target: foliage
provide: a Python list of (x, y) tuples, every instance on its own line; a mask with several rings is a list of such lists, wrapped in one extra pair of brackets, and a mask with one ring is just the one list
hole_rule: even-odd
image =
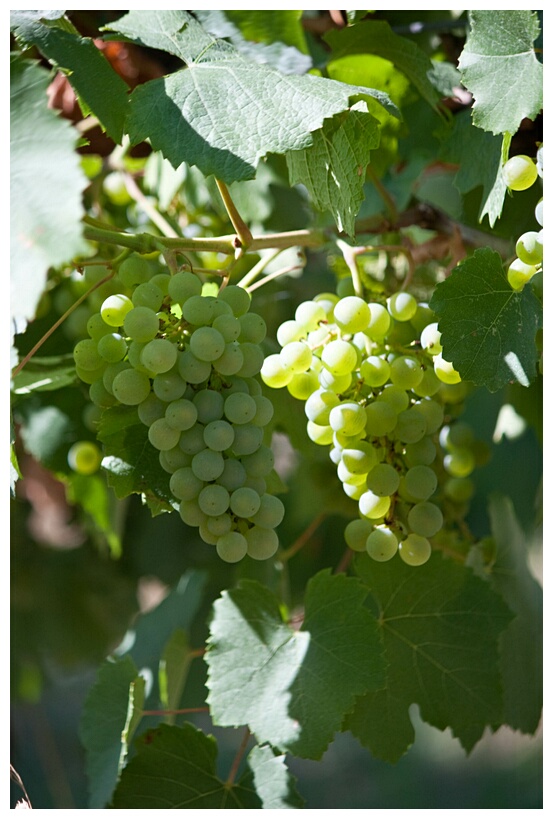
[[(301, 808), (305, 803), (289, 765), (293, 757), (320, 760), (338, 734), (349, 731), (377, 759), (396, 764), (416, 739), (409, 708), (416, 703), (426, 724), (451, 732), (468, 755), (485, 734), (506, 726), (534, 736), (541, 720), (541, 587), (527, 566), (540, 517), (519, 519), (517, 463), (510, 464), (511, 498), (480, 478), (500, 447), (494, 418), (508, 408), (507, 437), (541, 427), (542, 328), (542, 109), (541, 16), (531, 11), (443, 12), (437, 28), (430, 12), (420, 12), (421, 26), (406, 30), (401, 13), (337, 11), (136, 11), (125, 12), (11, 12), (12, 460), (14, 655), (14, 698), (38, 697), (50, 678), (40, 639), (62, 667), (89, 662), (96, 670), (78, 729), (89, 781), (89, 808)], [(77, 615), (42, 603), (77, 571), (96, 602)], [(141, 576), (156, 575), (165, 585), (164, 600), (141, 614), (134, 596)], [(213, 729), (241, 729), (243, 737), (230, 770), (224, 770)], [(53, 535), (42, 524), (36, 484), (48, 486), (61, 522)], [(530, 156), (529, 176), (518, 183), (502, 173), (509, 156)], [(52, 636), (65, 618), (75, 631), (68, 645)], [(34, 615), (25, 608), (29, 583), (41, 589)], [(48, 555), (62, 544), (70, 551), (50, 564)], [(25, 631), (44, 616), (35, 642)], [(482, 408), (480, 426), (471, 421), (471, 407)]]

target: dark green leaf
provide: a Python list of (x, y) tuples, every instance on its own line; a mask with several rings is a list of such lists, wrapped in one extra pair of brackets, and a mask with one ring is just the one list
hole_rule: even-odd
[(305, 604), (305, 618), (301, 631), (295, 631), (282, 621), (277, 600), (268, 589), (253, 581), (243, 581), (237, 589), (226, 591), (216, 603), (206, 659), (209, 668), (208, 689), (212, 715), (217, 724), (231, 726), (247, 724), (259, 740), (301, 756), (320, 758), (359, 694), (382, 686), (384, 670), (376, 623), (363, 604), (365, 593), (357, 580), (323, 571), (311, 579), (308, 585)]
[(56, 390), (66, 386), (75, 384), (77, 380), (75, 370), (73, 355), (52, 357), (33, 357), (18, 374), (13, 380), (12, 391), (15, 395), (26, 395), (34, 391), (43, 391)]
[(459, 265), (446, 280), (438, 284), (429, 304), (438, 317), (444, 358), (452, 363), (464, 380), (486, 386), (492, 393), (513, 380), (527, 386), (535, 378), (537, 357), (535, 338), (541, 319), (541, 308), (530, 287), (526, 287), (520, 292), (513, 291), (506, 277), (499, 254), (487, 248), (475, 250), (475, 254)]
[(380, 564), (363, 555), (356, 562), (356, 571), (371, 591), (379, 610), (378, 619), (388, 664), (388, 680), (384, 691), (361, 698), (346, 725), (375, 756), (394, 762), (405, 752), (414, 738), (407, 711), (412, 703), (419, 704), (422, 719), (442, 730), (449, 726), (468, 752), (481, 737), (487, 726), (494, 728), (501, 724), (503, 714), (500, 676), (498, 666), (498, 639), (513, 617), (500, 597), (470, 571), (436, 554), (425, 565), (415, 568), (404, 565), (399, 559)]
[(463, 83), (474, 96), (473, 119), (475, 125), (494, 134), (506, 133), (515, 134), (524, 118), (535, 119), (543, 105), (543, 66), (536, 58), (534, 43), (540, 33), (540, 26), (536, 12), (528, 10), (478, 10), (469, 12), (470, 32), (459, 60)]
[(192, 809), (249, 809), (262, 807), (260, 801), (252, 787), (245, 782), (252, 777), (248, 775), (230, 788), (216, 775), (217, 746), (214, 738), (206, 735), (187, 722), (181, 727), (162, 725), (139, 738), (136, 743), (136, 754), (123, 771), (114, 795), (112, 807), (119, 809), (159, 809), (163, 808)]

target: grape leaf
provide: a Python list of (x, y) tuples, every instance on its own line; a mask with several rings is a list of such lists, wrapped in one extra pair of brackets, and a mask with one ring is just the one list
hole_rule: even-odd
[(64, 478), (66, 485), (66, 494), (68, 502), (72, 504), (78, 504), (88, 515), (96, 531), (102, 534), (109, 547), (112, 557), (117, 558), (121, 556), (121, 540), (113, 522), (113, 497), (103, 476), (96, 474), (85, 476), (72, 472), (68, 478)]
[(518, 292), (513, 291), (506, 277), (499, 254), (488, 248), (475, 250), (474, 255), (458, 265), (447, 279), (437, 285), (429, 305), (437, 315), (444, 358), (452, 363), (463, 379), (488, 388), (492, 393), (510, 382), (517, 381), (526, 387), (535, 378), (537, 357), (535, 337), (541, 319), (541, 307), (529, 286)]
[(143, 84), (132, 93), (128, 132), (133, 144), (148, 139), (176, 168), (184, 161), (199, 168), (206, 177), (213, 174), (227, 183), (254, 178), (258, 162), (269, 153), (280, 153), (307, 148), (314, 142), (310, 133), (322, 127), (324, 120), (348, 109), (351, 97), (373, 98), (395, 116), (400, 116), (387, 94), (370, 88), (351, 86), (313, 75), (285, 75), (268, 66), (250, 62), (225, 41), (213, 39), (188, 12), (144, 12), (132, 11), (109, 27), (142, 44), (166, 50), (182, 59), (188, 67), (166, 77)]
[[(124, 132), (124, 124), (128, 106), (128, 86), (110, 65), (103, 54), (90, 38), (83, 38), (66, 18), (53, 22), (48, 19), (32, 19), (27, 13), (21, 14), (17, 13), (11, 17), (15, 35), (26, 43), (36, 46), (49, 62), (67, 74), (68, 78), (78, 97), (84, 116), (93, 113), (102, 127), (115, 142), (120, 142)], [(44, 16), (41, 11), (37, 15)]]
[(248, 755), (248, 764), (253, 774), (255, 789), (261, 800), (263, 809), (280, 809), (299, 808), (303, 807), (304, 801), (295, 789), (295, 779), (290, 774), (287, 768), (284, 755), (278, 755), (268, 746), (255, 745)]
[(41, 357), (35, 356), (28, 361), (25, 366), (14, 378), (12, 384), (12, 391), (14, 395), (27, 395), (35, 391), (49, 391), (75, 384), (77, 380), (73, 355), (68, 355)]
[(460, 113), (453, 118), (441, 151), (441, 157), (444, 161), (458, 164), (459, 168), (454, 179), (455, 186), (463, 195), (476, 188), (483, 187), (479, 218), (480, 223), (487, 214), (491, 228), (501, 215), (507, 187), (504, 181), (501, 169), (506, 159), (504, 141), (500, 138), (473, 126), (469, 111)]
[(379, 122), (368, 111), (365, 103), (357, 103), (347, 114), (326, 121), (324, 127), (313, 133), (313, 146), (301, 151), (288, 152), (287, 157), (291, 185), (302, 184), (306, 186), (314, 206), (321, 211), (330, 211), (334, 217), (338, 230), (352, 236), (355, 232), (355, 220), (364, 198), (363, 188), (366, 170), (370, 157), (370, 151), (378, 147), (380, 139)]
[(356, 25), (330, 31), (324, 38), (332, 48), (331, 62), (344, 57), (349, 57), (355, 54), (369, 54), (378, 56), (391, 62), (408, 78), (427, 102), (434, 107), (439, 103), (440, 97), (430, 80), (434, 73), (432, 62), (425, 52), (416, 45), (413, 41), (394, 33), (388, 22), (383, 20), (368, 20)]
[(150, 809), (169, 808), (192, 809), (253, 809), (261, 807), (261, 803), (251, 783), (251, 774), (248, 770), (231, 788), (217, 776), (216, 769), (217, 746), (214, 737), (206, 735), (188, 722), (181, 727), (162, 725), (138, 738), (135, 744), (136, 754), (124, 769), (114, 794), (111, 807), (118, 809)]
[(370, 589), (379, 609), (378, 619), (388, 664), (388, 681), (384, 690), (361, 698), (346, 725), (375, 756), (394, 763), (406, 751), (413, 739), (413, 731), (408, 715), (408, 707), (413, 703), (418, 703), (423, 720), (442, 730), (449, 727), (467, 751), (471, 750), (488, 726), (495, 728), (503, 721), (501, 683), (498, 665), (498, 638), (513, 616), (499, 596), (469, 570), (435, 554), (425, 565), (414, 569), (394, 560), (387, 563), (377, 563), (365, 555), (356, 559), (355, 570)]
[(11, 107), (10, 138), (11, 241), (10, 256), (12, 321), (21, 333), (27, 322), (34, 318), (37, 306), (45, 287), (48, 269), (65, 263), (75, 256), (86, 253), (87, 245), (82, 236), (82, 193), (88, 182), (81, 170), (75, 149), (76, 135), (70, 124), (48, 108), (46, 92), (50, 74), (34, 62), (12, 55), (11, 62), (10, 99)]
[(306, 593), (304, 622), (301, 631), (295, 631), (282, 621), (278, 600), (265, 588), (255, 581), (242, 581), (238, 588), (224, 592), (215, 603), (207, 654), (209, 702), (214, 723), (227, 726), (248, 725), (259, 741), (302, 756), (316, 759), (321, 757), (336, 731), (340, 729), (344, 716), (353, 706), (357, 695), (382, 685), (384, 670), (375, 620), (363, 604), (365, 593), (356, 579), (323, 571), (310, 580)]
[(494, 134), (506, 133), (515, 134), (524, 118), (535, 119), (543, 106), (543, 66), (536, 58), (534, 43), (540, 33), (540, 26), (536, 13), (529, 10), (478, 10), (469, 12), (470, 31), (458, 63), (464, 86), (474, 95), (473, 120), (475, 125)]
[(543, 697), (543, 595), (541, 586), (529, 571), (528, 564), (527, 536), (518, 523), (511, 500), (504, 496), (495, 495), (490, 498), (489, 510), (492, 534), (498, 551), (491, 569), (485, 569), (476, 547), (470, 557), (472, 564), (480, 574), (487, 576), (491, 585), (517, 615), (500, 637), (500, 664), (503, 683), (505, 707), (505, 720), (513, 729), (532, 734), (536, 731), (541, 717)]
[(169, 477), (159, 464), (159, 454), (149, 442), (147, 427), (140, 421), (135, 407), (114, 406), (104, 411), (99, 423), (98, 438), (104, 445), (105, 456), (102, 462), (102, 466), (108, 474), (108, 483), (120, 499), (134, 493), (143, 494), (150, 505), (152, 512), (179, 508), (169, 488)]
[(135, 684), (139, 679), (136, 667), (130, 658), (126, 657), (115, 661), (109, 659), (99, 668), (96, 680), (86, 698), (80, 725), (79, 734), (86, 753), (86, 767), (89, 785), (89, 808), (104, 808), (110, 799), (114, 789), (125, 754), (125, 744), (122, 740), (123, 731), (129, 728), (128, 722), (136, 704), (140, 707), (140, 683), (136, 689), (138, 700), (134, 703)]

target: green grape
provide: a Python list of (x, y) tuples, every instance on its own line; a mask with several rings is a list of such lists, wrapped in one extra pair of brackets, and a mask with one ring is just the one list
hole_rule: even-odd
[(203, 326), (195, 330), (190, 338), (189, 346), (192, 353), (199, 360), (205, 362), (211, 362), (216, 360), (224, 353), (226, 344), (225, 340), (219, 332), (211, 327)]
[(393, 406), (390, 402), (382, 401), (376, 401), (366, 406), (366, 431), (368, 436), (373, 437), (380, 437), (392, 432), (396, 426), (398, 414)]
[(307, 331), (303, 325), (302, 325), (293, 318), (282, 323), (277, 330), (276, 335), (277, 341), (282, 348), (287, 344), (296, 341), (305, 340), (307, 337)]
[(231, 424), (224, 420), (216, 420), (207, 424), (204, 429), (204, 440), (207, 447), (212, 450), (222, 452), (230, 448), (233, 443), (235, 435), (234, 429)]
[[(117, 362), (113, 364), (104, 365), (103, 371), (101, 375), (102, 381), (107, 391), (113, 395), (113, 381), (118, 374), (126, 370), (132, 370), (132, 367), (127, 362), (123, 361), (124, 362)], [(84, 380), (82, 375), (78, 372), (80, 378)]]
[(381, 497), (393, 495), (398, 490), (400, 479), (398, 473), (390, 464), (376, 464), (371, 470), (367, 476), (366, 483), (368, 490)]
[(285, 345), (280, 352), (279, 356), (283, 367), (289, 370), (294, 374), (306, 372), (310, 367), (312, 363), (313, 355), (309, 346), (304, 341), (292, 341)]
[(342, 298), (334, 305), (333, 312), (334, 321), (342, 332), (350, 334), (366, 330), (369, 325), (371, 317), (370, 309), (368, 305), (362, 298), (353, 295)]
[(343, 461), (341, 459), (337, 465), (337, 473), (338, 477), (342, 483), (346, 483), (354, 485), (367, 485), (367, 474), (352, 473), (348, 471)]
[(94, 442), (88, 441), (79, 441), (72, 445), (67, 454), (67, 462), (71, 469), (81, 475), (88, 476), (94, 474), (100, 467), (102, 459), (102, 454), (100, 449)]
[(180, 431), (184, 431), (193, 427), (196, 423), (198, 419), (198, 411), (196, 405), (191, 401), (185, 398), (181, 398), (167, 403), (164, 415), (169, 426)]
[(289, 384), (294, 374), (283, 365), (280, 354), (276, 353), (266, 357), (261, 369), (261, 378), (266, 385), (274, 389), (284, 387)]
[(239, 319), (233, 315), (227, 314), (219, 315), (213, 320), (212, 327), (219, 332), (227, 343), (238, 340), (241, 330), (241, 324)]
[(157, 313), (149, 307), (141, 306), (137, 306), (129, 310), (124, 318), (123, 325), (126, 335), (132, 339), (139, 342), (148, 342), (155, 338), (159, 330), (159, 319)]
[(414, 505), (409, 512), (407, 520), (409, 526), (413, 533), (428, 538), (433, 536), (443, 528), (443, 514), (437, 505), (429, 502), (421, 502)]
[(433, 357), (433, 363), (435, 372), (439, 380), (447, 384), (455, 384), (461, 382), (461, 376), (455, 369), (452, 364), (444, 359), (441, 353)]
[(387, 496), (379, 496), (370, 490), (366, 490), (361, 496), (358, 501), (359, 511), (365, 518), (374, 519), (378, 519), (384, 517), (390, 508), (391, 498)]
[(205, 449), (205, 443), (203, 435), (204, 426), (198, 423), (189, 429), (181, 432), (179, 443), (181, 450), (188, 455), (194, 456)]
[(83, 339), (76, 344), (73, 351), (73, 356), (76, 366), (83, 370), (95, 371), (105, 366), (106, 360), (100, 354), (98, 350), (98, 343), (92, 339)]
[(139, 285), (133, 292), (131, 299), (135, 307), (144, 306), (152, 310), (157, 313), (162, 305), (164, 294), (160, 288), (150, 282), (146, 282)]
[(86, 329), (91, 339), (98, 341), (102, 336), (113, 332), (113, 327), (107, 324), (104, 321), (100, 313), (94, 313), (89, 318), (87, 322)]
[(159, 461), (162, 468), (171, 475), (178, 469), (189, 466), (191, 461), (191, 456), (188, 455), (181, 450), (180, 446), (176, 446), (169, 450), (163, 450), (159, 452)]
[(233, 513), (239, 517), (244, 518), (250, 518), (257, 513), (261, 505), (261, 500), (259, 494), (254, 490), (245, 486), (241, 486), (232, 492), (230, 496), (230, 508)]
[(249, 312), (239, 317), (240, 326), (241, 328), (239, 340), (245, 342), (250, 342), (256, 344), (261, 344), (265, 339), (267, 332), (267, 327), (265, 321), (259, 314)]
[(251, 295), (244, 289), (237, 285), (228, 285), (219, 291), (218, 298), (228, 304), (231, 308), (234, 315), (238, 317), (248, 312), (251, 301)]
[(240, 342), (240, 348), (243, 358), (243, 366), (237, 371), (237, 375), (246, 378), (255, 376), (260, 372), (264, 362), (264, 353), (262, 349), (259, 345), (248, 342)]
[(406, 444), (413, 444), (422, 439), (427, 433), (427, 424), (425, 416), (415, 408), (411, 408), (398, 414), (396, 426), (394, 430), (394, 435), (402, 442)]
[(422, 331), (420, 340), (422, 348), (431, 355), (436, 355), (442, 352), (441, 342), (441, 334), (438, 328), (438, 322), (434, 322), (427, 325)]
[(286, 386), (291, 396), (299, 400), (305, 401), (314, 392), (319, 388), (319, 379), (316, 373), (312, 369), (305, 372), (295, 373), (290, 381)]
[(263, 429), (253, 424), (242, 424), (234, 427), (235, 437), (231, 449), (235, 456), (240, 457), (254, 453), (262, 445), (263, 435)]
[(225, 458), (223, 470), (217, 480), (219, 484), (223, 486), (230, 492), (231, 492), (243, 486), (247, 476), (246, 470), (240, 461), (235, 458)]
[(238, 562), (244, 558), (248, 551), (248, 544), (246, 539), (240, 532), (232, 531), (223, 535), (217, 540), (216, 547), (217, 553), (222, 560), (229, 563), (233, 563)]
[(205, 485), (204, 481), (200, 480), (194, 473), (190, 466), (184, 466), (175, 470), (171, 476), (169, 484), (171, 493), (180, 501), (187, 500), (191, 500), (198, 497)]
[(209, 379), (211, 372), (211, 363), (199, 360), (190, 349), (185, 349), (178, 360), (178, 370), (183, 380), (191, 384), (201, 384)]
[(446, 482), (444, 488), (445, 495), (451, 500), (457, 503), (466, 503), (473, 497), (475, 489), (474, 483), (469, 478), (455, 477), (451, 477)]
[(206, 526), (210, 533), (214, 535), (218, 538), (232, 530), (233, 521), (231, 515), (226, 512), (220, 515), (209, 516), (206, 522)]
[(467, 477), (474, 471), (475, 465), (475, 457), (471, 450), (467, 449), (457, 449), (452, 452), (447, 454), (444, 458), (444, 468), (452, 477), (463, 478)]
[(224, 467), (224, 460), (223, 456), (220, 452), (214, 451), (208, 448), (205, 448), (195, 454), (192, 460), (191, 465), (192, 470), (199, 479), (207, 482), (217, 480), (222, 474)]
[(542, 238), (539, 232), (535, 231), (528, 231), (520, 236), (516, 244), (516, 251), (517, 255), (521, 261), (529, 265), (537, 265), (541, 263), (543, 259), (543, 247)]
[(102, 304), (100, 311), (103, 321), (111, 327), (119, 327), (123, 326), (126, 315), (133, 309), (133, 304), (130, 298), (122, 294), (115, 294), (107, 297)]
[(310, 421), (320, 426), (328, 426), (329, 422), (330, 413), (333, 408), (339, 405), (340, 400), (334, 391), (321, 388), (312, 393), (307, 400), (304, 407), (305, 414)]
[(197, 327), (201, 327), (210, 325), (214, 318), (214, 307), (213, 305), (214, 299), (200, 295), (193, 295), (186, 300), (182, 306), (182, 316), (185, 321)]
[(348, 341), (341, 339), (336, 339), (328, 343), (324, 348), (321, 356), (321, 360), (324, 366), (334, 375), (343, 375), (351, 372), (357, 367), (358, 355), (355, 347)]
[(130, 289), (134, 289), (141, 284), (146, 282), (151, 278), (152, 270), (147, 260), (136, 254), (132, 254), (125, 259), (119, 266), (117, 274), (124, 286)]
[(112, 406), (116, 403), (116, 399), (105, 387), (102, 380), (100, 379), (93, 381), (89, 388), (89, 399), (96, 408), (107, 408)]
[(530, 157), (526, 155), (518, 155), (510, 158), (504, 165), (502, 171), (504, 181), (508, 188), (515, 191), (522, 191), (532, 187), (538, 176), (538, 171), (536, 165)]
[(208, 516), (218, 516), (224, 514), (229, 507), (230, 496), (228, 491), (221, 485), (215, 483), (205, 486), (200, 492), (198, 498), (198, 504), (201, 510)]
[(156, 420), (160, 418), (165, 417), (167, 404), (156, 396), (153, 392), (150, 392), (146, 398), (137, 406), (138, 416), (140, 420), (144, 425), (149, 426)]
[(436, 401), (429, 399), (424, 399), (416, 402), (413, 407), (416, 411), (424, 417), (426, 421), (426, 431), (428, 435), (432, 435), (434, 433), (442, 426), (444, 418), (444, 413), (443, 406)]
[(507, 276), (510, 286), (517, 292), (523, 289), (524, 287), (537, 272), (537, 267), (523, 262), (520, 258), (516, 258), (510, 265), (507, 272)]
[(396, 415), (408, 408), (410, 401), (409, 396), (405, 390), (393, 384), (387, 384), (376, 399), (379, 402), (387, 402), (394, 410)]
[(326, 322), (326, 313), (323, 305), (314, 301), (304, 301), (296, 309), (294, 319), (308, 331), (314, 330), (318, 327), (320, 322)]
[(181, 305), (189, 298), (193, 296), (201, 296), (202, 284), (199, 278), (193, 273), (189, 271), (180, 271), (170, 277), (168, 282), (167, 291), (173, 302)]
[(246, 532), (245, 536), (247, 543), (247, 553), (253, 560), (265, 560), (270, 558), (277, 552), (279, 543), (277, 534), (271, 529), (255, 525)]
[(148, 438), (153, 447), (158, 450), (167, 450), (172, 449), (179, 443), (180, 435), (180, 431), (175, 429), (168, 424), (164, 416), (152, 422), (148, 429)]
[(196, 408), (199, 422), (205, 424), (223, 418), (224, 410), (224, 403), (225, 399), (221, 393), (213, 389), (206, 388), (198, 391), (193, 398), (193, 403)]
[(208, 524), (210, 517), (206, 515), (205, 520), (204, 518), (198, 527), (198, 532), (202, 540), (206, 543), (210, 545), (216, 546), (219, 536), (214, 534), (209, 528)]
[(427, 538), (413, 533), (410, 533), (399, 545), (399, 554), (401, 559), (409, 566), (420, 566), (427, 562), (431, 555), (431, 545)]
[(267, 493), (260, 495), (260, 505), (258, 511), (249, 518), (251, 522), (258, 526), (269, 529), (273, 529), (279, 526), (284, 517), (285, 509), (283, 502), (277, 496)]
[(196, 498), (193, 499), (181, 501), (179, 505), (179, 513), (181, 518), (186, 525), (193, 527), (198, 527), (205, 524), (208, 517), (199, 507)]
[(253, 397), (256, 404), (256, 413), (251, 422), (258, 426), (263, 427), (267, 426), (273, 418), (274, 412), (274, 407), (270, 399), (263, 395), (257, 395)]
[(386, 308), (381, 304), (369, 302), (368, 305), (370, 312), (370, 320), (365, 332), (368, 337), (376, 341), (379, 341), (384, 339), (391, 325), (391, 319), (390, 314)]
[(308, 419), (306, 430), (310, 440), (319, 445), (324, 446), (331, 444), (333, 441), (334, 430), (328, 425), (319, 425)]
[(398, 539), (392, 530), (386, 526), (377, 526), (368, 536), (365, 547), (367, 552), (371, 558), (378, 562), (385, 562), (393, 558), (398, 550)]
[(411, 294), (402, 291), (392, 294), (387, 300), (387, 307), (390, 314), (396, 321), (403, 322), (409, 321), (415, 315), (417, 308), (417, 301)]
[(363, 360), (360, 367), (360, 376), (370, 387), (380, 387), (387, 383), (390, 378), (390, 366), (386, 359), (380, 356), (372, 355)]
[(437, 488), (438, 481), (436, 473), (433, 469), (425, 465), (419, 465), (409, 468), (404, 477), (404, 487), (409, 497), (416, 501), (425, 501), (434, 494)]
[(363, 431), (366, 423), (366, 413), (364, 408), (355, 402), (342, 402), (331, 409), (329, 415), (329, 426), (336, 432), (341, 432), (345, 435), (350, 436), (354, 436)]
[(371, 444), (361, 440), (356, 446), (344, 448), (341, 452), (341, 458), (346, 469), (353, 474), (366, 474), (377, 464), (377, 456), (375, 447)]
[(147, 370), (156, 375), (170, 371), (177, 362), (177, 349), (175, 345), (167, 339), (159, 338), (146, 343), (140, 355), (141, 363)]
[(154, 377), (152, 381), (152, 386), (154, 394), (161, 400), (167, 402), (171, 402), (179, 399), (184, 396), (187, 388), (187, 384), (182, 378), (177, 368), (166, 373), (159, 374)]
[(435, 460), (437, 452), (435, 444), (430, 436), (425, 436), (417, 442), (405, 445), (405, 462), (408, 467), (412, 467), (418, 465), (431, 465)]
[(344, 538), (348, 547), (354, 551), (365, 552), (367, 539), (373, 530), (373, 525), (369, 520), (360, 518), (351, 521), (347, 524), (344, 530)]
[(213, 369), (222, 375), (227, 376), (231, 376), (236, 374), (244, 369), (244, 357), (241, 345), (236, 340), (225, 344), (224, 350), (220, 357), (213, 361)]
[(102, 359), (109, 363), (114, 363), (122, 360), (127, 353), (127, 345), (125, 339), (117, 333), (109, 333), (104, 335), (97, 341), (97, 350)]
[(543, 227), (543, 199), (540, 199), (535, 208), (535, 216), (536, 220), (541, 227)]
[(143, 402), (150, 393), (150, 383), (149, 378), (145, 374), (131, 368), (126, 368), (115, 375), (112, 384), (112, 392), (119, 402), (126, 405), (137, 405)]
[(274, 455), (271, 448), (261, 443), (259, 448), (254, 452), (248, 455), (244, 455), (241, 460), (242, 463), (247, 472), (248, 476), (259, 477), (264, 477), (270, 474), (274, 467)]
[(253, 397), (245, 393), (236, 392), (228, 396), (224, 402), (224, 413), (228, 421), (234, 424), (241, 425), (251, 422), (255, 416), (257, 411), (257, 405)]
[(418, 385), (422, 379), (423, 373), (420, 363), (416, 358), (412, 356), (403, 355), (397, 357), (391, 362), (390, 369), (390, 379), (394, 385), (403, 390), (408, 390), (412, 389)]

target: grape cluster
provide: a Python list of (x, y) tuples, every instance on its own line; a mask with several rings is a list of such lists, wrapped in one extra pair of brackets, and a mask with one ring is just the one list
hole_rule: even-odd
[(273, 556), (279, 546), (275, 529), (283, 519), (284, 507), (279, 498), (267, 491), (266, 479), (273, 469), (274, 457), (271, 448), (264, 443), (264, 429), (273, 416), (273, 404), (263, 393), (258, 376), (265, 357), (261, 345), (267, 332), (263, 318), (250, 310), (251, 297), (243, 288), (230, 284), (215, 295), (207, 295), (199, 278), (192, 271), (153, 274), (140, 257), (131, 256), (121, 264), (117, 277), (133, 289), (130, 296), (123, 292), (109, 294), (87, 322), (88, 337), (75, 344), (74, 357), (77, 374), (88, 385), (91, 402), (103, 410), (118, 405), (135, 406), (141, 422), (147, 426), (149, 443), (159, 452), (160, 465), (170, 476), (170, 490), (179, 504), (180, 517), (187, 525), (198, 527), (202, 540), (214, 546), (222, 560), (235, 563), (247, 555), (260, 561)]
[(305, 402), (308, 437), (317, 444), (327, 445), (345, 493), (357, 502), (359, 516), (345, 527), (345, 541), (352, 550), (368, 552), (376, 561), (389, 561), (397, 552), (408, 565), (416, 566), (425, 563), (431, 555), (431, 540), (444, 526), (444, 504), (466, 504), (473, 492), (469, 476), (478, 461), (478, 449), (467, 425), (456, 419), (455, 407), (461, 407), (467, 388), (452, 365), (443, 358), (438, 326), (428, 304), (418, 303), (414, 296), (402, 291), (392, 294), (385, 303), (369, 302), (354, 294), (322, 293), (298, 305), (294, 319), (283, 322), (276, 333), (281, 350), (266, 357), (260, 376), (269, 387), (287, 389), (293, 397)]
[[(543, 202), (541, 198), (535, 209), (535, 217), (540, 229), (526, 232), (519, 237), (516, 244), (516, 257), (510, 265), (507, 274), (508, 280), (514, 290), (519, 291), (542, 269), (543, 257)], [(543, 172), (540, 162), (536, 163), (529, 157), (525, 155), (518, 155), (510, 158), (503, 167), (503, 176), (507, 185), (511, 190), (518, 191), (526, 190), (535, 184), (539, 176), (543, 177)], [(542, 149), (540, 149), (539, 160), (541, 156)]]

